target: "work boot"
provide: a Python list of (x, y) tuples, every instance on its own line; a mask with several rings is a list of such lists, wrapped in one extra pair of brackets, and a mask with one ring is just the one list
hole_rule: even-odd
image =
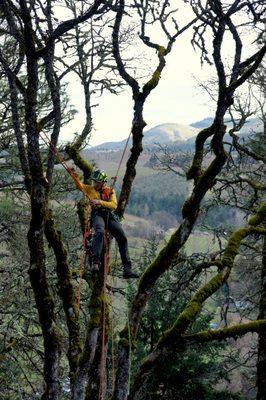
[(139, 275), (133, 272), (132, 269), (131, 265), (129, 264), (125, 264), (127, 265), (123, 265), (123, 278), (126, 279), (131, 279), (131, 278), (135, 279), (139, 278)]

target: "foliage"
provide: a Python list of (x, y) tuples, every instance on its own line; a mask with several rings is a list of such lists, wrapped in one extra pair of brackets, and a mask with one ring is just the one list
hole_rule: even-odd
[[(64, 150), (83, 173), (84, 182), (88, 182), (93, 165), (82, 158), (80, 151), (91, 135), (94, 92), (102, 94), (105, 89), (118, 95), (123, 81), (131, 88), (133, 98), (132, 147), (127, 161), (116, 213), (122, 218), (134, 186), (137, 162), (142, 151), (143, 130), (146, 124), (143, 113), (146, 100), (159, 83), (166, 65), (166, 58), (181, 35), (192, 27), (192, 45), (201, 51), (201, 62), (212, 64), (217, 74), (215, 100), (216, 108), (211, 125), (200, 131), (197, 136), (191, 165), (186, 170), (186, 178), (192, 182), (181, 192), (178, 178), (169, 189), (159, 178), (155, 183), (143, 178), (141, 194), (137, 191), (135, 201), (149, 218), (163, 207), (181, 221), (158, 252), (154, 251), (148, 262), (133, 293), (128, 320), (121, 332), (117, 350), (117, 369), (113, 399), (118, 400), (135, 399), (140, 395), (177, 395), (172, 376), (181, 372), (178, 391), (188, 398), (194, 396), (195, 388), (205, 398), (212, 397), (216, 387), (207, 388), (204, 381), (193, 381), (194, 375), (206, 379), (208, 385), (221, 376), (216, 369), (220, 359), (210, 359), (204, 350), (218, 349), (214, 344), (197, 347), (201, 363), (194, 358), (195, 344), (222, 338), (240, 336), (248, 332), (257, 332), (262, 338), (265, 320), (233, 325), (228, 328), (204, 331), (210, 317), (204, 306), (227, 283), (242, 246), (253, 239), (264, 235), (265, 206), (261, 206), (261, 182), (250, 181), (253, 166), (241, 174), (241, 146), (234, 134), (246, 120), (243, 114), (230, 133), (240, 157), (224, 146), (226, 114), (235, 103), (235, 93), (253, 74), (259, 66), (266, 51), (261, 35), (263, 6), (261, 0), (253, 6), (244, 0), (236, 0), (232, 5), (218, 0), (207, 2), (204, 8), (197, 2), (181, 2), (181, 13), (171, 8), (169, 1), (66, 1), (70, 16), (66, 21), (57, 11), (59, 3), (21, 0), (12, 2), (0, 0), (1, 35), (0, 74), (8, 88), (0, 99), (4, 133), (1, 149), (11, 149), (6, 159), (1, 156), (1, 166), (5, 173), (0, 195), (5, 199), (1, 213), (4, 219), (0, 226), (3, 278), (0, 295), (4, 305), (1, 340), (3, 357), (11, 357), (11, 369), (16, 375), (18, 366), (23, 372), (23, 398), (37, 395), (44, 400), (58, 400), (70, 390), (71, 400), (92, 400), (105, 394), (105, 341), (110, 333), (110, 308), (106, 289), (105, 256), (98, 273), (86, 279), (91, 287), (82, 292), (82, 272), (76, 273), (80, 264), (81, 236), (74, 208), (72, 191), (67, 188), (68, 196), (56, 198), (54, 188), (60, 189), (59, 180), (66, 175), (56, 168), (55, 148), (60, 142), (61, 126), (75, 115), (64, 97), (63, 79), (71, 72), (77, 75), (82, 86), (86, 116), (84, 125)], [(183, 252), (196, 224), (204, 202), (215, 189), (221, 205), (238, 205), (251, 215), (245, 227), (233, 231), (215, 254), (187, 257)], [(122, 57), (121, 46), (127, 48), (132, 41), (131, 31), (145, 49), (153, 52), (155, 64), (144, 73), (139, 65), (139, 57)], [(138, 365), (134, 372), (134, 380), (128, 396), (130, 347), (134, 351), (138, 330), (143, 338), (136, 354)], [(243, 46), (242, 39), (250, 28), (259, 35), (258, 48)], [(40, 138), (45, 132), (53, 145), (46, 149), (40, 144)], [(157, 43), (152, 35), (159, 27), (165, 43)], [(265, 295), (262, 287), (259, 316), (264, 316)], [(223, 49), (229, 35), (232, 44), (228, 58)], [(146, 193), (152, 182), (155, 189), (156, 202)], [(193, 15), (183, 24), (184, 12), (188, 8)], [(84, 222), (87, 210), (80, 206), (80, 219)], [(77, 176), (68, 169), (76, 185)], [(263, 388), (262, 374), (257, 385)], [(243, 152), (254, 158), (250, 149)], [(140, 363), (138, 351), (145, 357)], [(260, 355), (266, 359), (261, 346)], [(161, 371), (165, 367), (167, 376)], [(7, 392), (12, 395), (8, 385)]]
[(133, 188), (127, 210), (131, 214), (143, 217), (149, 217), (155, 212), (163, 210), (177, 218), (181, 216), (181, 207), (184, 201), (184, 199), (187, 193), (187, 184), (179, 178), (174, 175), (169, 175), (162, 173), (157, 173), (146, 177), (138, 178)]
[[(230, 351), (230, 345), (214, 342), (205, 346), (195, 344), (187, 349), (182, 355), (176, 352), (169, 356), (160, 370), (155, 372), (146, 384), (146, 392), (138, 395), (138, 400), (163, 399), (167, 400), (184, 399), (194, 400), (198, 398), (211, 400), (242, 399), (239, 395), (216, 389), (215, 385), (228, 378), (222, 353)], [(138, 370), (140, 361), (152, 351), (164, 331), (173, 324), (177, 313), (181, 312), (192, 292), (198, 288), (200, 282), (197, 280), (186, 285), (185, 281), (189, 282), (190, 268), (188, 263), (184, 261), (183, 266), (179, 264), (179, 268), (174, 268), (166, 274), (158, 283), (147, 308), (144, 313), (137, 341), (137, 347), (133, 362), (133, 372)], [(191, 332), (209, 329), (213, 314), (207, 311), (193, 324)], [(147, 245), (141, 258), (143, 264), (154, 257), (157, 249), (156, 240), (151, 240)]]

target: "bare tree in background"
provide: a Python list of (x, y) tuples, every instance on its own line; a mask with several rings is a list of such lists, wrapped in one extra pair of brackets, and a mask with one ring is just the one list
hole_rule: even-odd
[[(136, 173), (136, 165), (142, 149), (143, 130), (146, 124), (143, 115), (144, 105), (150, 94), (157, 86), (166, 63), (166, 57), (173, 49), (173, 45), (182, 33), (194, 27), (193, 43), (201, 50), (202, 59), (213, 62), (218, 79), (216, 111), (213, 124), (199, 133), (196, 140), (194, 157), (186, 178), (193, 180), (193, 191), (182, 207), (182, 221), (166, 245), (155, 258), (141, 276), (136, 293), (130, 306), (128, 323), (120, 334), (118, 347), (115, 386), (113, 394), (113, 400), (137, 399), (145, 390), (145, 384), (150, 375), (158, 376), (165, 360), (175, 351), (182, 357), (185, 348), (194, 342), (203, 343), (213, 340), (240, 336), (248, 332), (265, 330), (265, 319), (217, 330), (189, 334), (188, 330), (200, 313), (204, 302), (224, 284), (229, 276), (242, 241), (252, 235), (264, 236), (265, 206), (259, 205), (249, 220), (247, 226), (232, 233), (223, 253), (205, 263), (205, 267), (217, 267), (217, 271), (206, 284), (194, 293), (182, 312), (176, 317), (176, 321), (161, 337), (142, 364), (129, 392), (130, 360), (142, 314), (158, 279), (178, 261), (180, 252), (188, 239), (197, 220), (203, 199), (213, 187), (229, 156), (224, 148), (223, 140), (226, 130), (224, 123), (225, 114), (234, 101), (235, 91), (251, 77), (260, 64), (266, 50), (263, 44), (244, 59), (242, 53), (241, 30), (249, 25), (255, 30), (260, 28), (263, 9), (263, 1), (251, 3), (238, 0), (229, 5), (218, 0), (213, 0), (204, 4), (198, 1), (192, 1), (192, 18), (182, 26), (177, 21), (183, 17), (170, 7), (169, 1), (134, 1), (127, 3), (123, 0), (112, 2), (101, 1), (83, 2), (79, 7), (71, 1), (66, 2), (74, 14), (72, 19), (58, 23), (53, 2), (0, 0), (1, 19), (2, 25), (1, 31), (16, 50), (17, 57), (10, 62), (9, 48), (4, 47), (0, 54), (1, 69), (9, 84), (12, 122), (25, 184), (31, 205), (31, 218), (28, 239), (30, 258), (29, 276), (34, 294), (44, 342), (44, 372), (45, 388), (41, 399), (59, 399), (61, 395), (60, 382), (60, 373), (62, 342), (56, 315), (54, 310), (55, 304), (47, 277), (44, 236), (54, 252), (59, 293), (63, 306), (68, 333), (68, 350), (67, 355), (72, 399), (96, 399), (101, 388), (101, 399), (106, 398), (106, 385), (100, 388), (102, 374), (106, 375), (106, 366), (102, 362), (102, 333), (106, 330), (105, 342), (110, 332), (101, 324), (104, 320), (109, 323), (108, 297), (102, 290), (103, 284), (102, 276), (92, 279), (88, 306), (90, 317), (83, 340), (78, 307), (67, 251), (60, 232), (57, 228), (49, 201), (54, 173), (55, 155), (50, 150), (46, 162), (47, 168), (45, 174), (38, 136), (43, 129), (50, 133), (52, 145), (57, 146), (63, 116), (59, 81), (64, 77), (64, 72), (58, 72), (55, 55), (57, 40), (66, 35), (70, 35), (67, 39), (74, 40), (77, 51), (75, 64), (65, 63), (63, 71), (77, 73), (83, 85), (85, 95), (86, 119), (83, 130), (66, 150), (77, 166), (82, 170), (85, 180), (89, 177), (93, 165), (81, 158), (79, 152), (91, 131), (91, 100), (90, 83), (97, 83), (101, 86), (102, 82), (93, 82), (92, 74), (95, 65), (94, 46), (98, 47), (96, 54), (97, 64), (102, 62), (101, 54), (106, 54), (109, 66), (110, 46), (102, 48), (107, 42), (101, 42), (101, 28), (95, 29), (93, 22), (115, 17), (112, 29), (112, 47), (117, 70), (131, 89), (133, 98), (132, 147), (123, 181), (117, 213), (122, 217), (128, 202)], [(131, 74), (121, 55), (121, 28), (132, 19), (140, 25), (140, 40), (146, 48), (156, 53), (156, 64), (151, 77), (143, 85)], [(44, 114), (40, 102), (40, 69), (43, 74), (49, 93), (50, 105)], [(222, 52), (223, 43), (229, 36), (234, 44), (231, 67), (226, 68)], [(148, 27), (160, 27), (167, 43), (162, 45), (153, 40)], [(79, 26), (82, 22), (91, 38), (96, 38), (86, 50), (87, 38)], [(211, 141), (212, 157), (204, 160), (207, 139)], [(248, 19), (238, 27), (236, 17), (239, 13)], [(66, 52), (72, 51), (72, 43), (63, 41), (62, 45)], [(108, 89), (113, 91), (113, 82), (104, 81)], [(208, 38), (209, 30), (213, 38), (211, 45)], [(212, 61), (208, 55), (211, 46)]]
[[(265, 53), (265, 46), (252, 54), (247, 59), (243, 60), (241, 39), (238, 27), (233, 21), (237, 12), (247, 11), (249, 19), (246, 24), (256, 24), (261, 18), (263, 6), (261, 2), (256, 3), (254, 7), (243, 2), (234, 2), (231, 6), (218, 1), (212, 1), (205, 7), (199, 2), (192, 2), (192, 7), (199, 20), (199, 24), (194, 26), (194, 37), (193, 42), (202, 50), (202, 59), (210, 61), (206, 44), (205, 33), (210, 29), (213, 36), (213, 47), (212, 54), (218, 80), (218, 90), (217, 106), (213, 124), (199, 133), (196, 140), (196, 146), (192, 165), (187, 174), (187, 179), (194, 179), (194, 187), (191, 195), (184, 204), (182, 211), (183, 219), (179, 227), (170, 239), (168, 243), (143, 274), (140, 280), (137, 293), (133, 299), (130, 311), (130, 340), (135, 340), (142, 312), (150, 297), (156, 281), (169, 268), (188, 239), (198, 216), (202, 200), (208, 191), (215, 185), (217, 177), (226, 163), (227, 155), (223, 145), (223, 139), (226, 129), (224, 122), (224, 116), (229, 107), (233, 104), (235, 91), (256, 71)], [(259, 227), (265, 217), (262, 206), (247, 227), (233, 233), (222, 256), (210, 262), (210, 266), (215, 264), (218, 268), (218, 272), (208, 283), (195, 293), (172, 327), (164, 333), (151, 354), (144, 360), (139, 372), (135, 378), (129, 398), (134, 399), (138, 397), (138, 393), (145, 391), (145, 382), (151, 373), (156, 377), (163, 365), (164, 361), (174, 351), (182, 352), (184, 345), (188, 345), (190, 340), (205, 341), (244, 334), (248, 330), (255, 330), (259, 327), (265, 326), (265, 321), (251, 323), (209, 333), (203, 332), (191, 336), (184, 334), (202, 309), (203, 303), (225, 283), (233, 266), (235, 257), (238, 252), (242, 240), (247, 236), (256, 232), (265, 233), (264, 229)], [(126, 399), (129, 369), (130, 344), (126, 339), (128, 335), (128, 327), (121, 332), (121, 337), (118, 353), (118, 367), (114, 399)], [(229, 33), (235, 45), (235, 51), (230, 69), (226, 70), (222, 55), (222, 47), (225, 37)], [(204, 147), (208, 138), (211, 138), (211, 148), (214, 158), (203, 169)], [(145, 18), (148, 13), (144, 3), (143, 7)], [(134, 170), (131, 176), (131, 182), (135, 177)], [(134, 81), (130, 81), (130, 85), (134, 87)], [(165, 6), (169, 6), (168, 2), (164, 2)], [(122, 20), (118, 17), (117, 24)], [(125, 4), (121, 1), (121, 8)], [(135, 154), (133, 145), (132, 154)]]
[[(0, 55), (2, 70), (7, 78), (9, 83), (13, 125), (26, 187), (31, 203), (31, 220), (28, 235), (28, 242), (30, 254), (30, 265), (29, 274), (34, 294), (44, 341), (44, 372), (45, 388), (42, 399), (60, 399), (60, 371), (61, 341), (54, 311), (54, 301), (51, 294), (46, 274), (44, 239), (44, 233), (55, 254), (60, 297), (62, 301), (69, 333), (69, 345), (68, 356), (72, 388), (76, 380), (75, 375), (81, 350), (79, 316), (65, 247), (62, 242), (60, 233), (56, 229), (48, 203), (50, 185), (52, 180), (55, 157), (51, 150), (48, 156), (46, 175), (45, 179), (39, 144), (39, 133), (47, 123), (51, 122), (51, 141), (55, 147), (58, 141), (62, 118), (60, 92), (60, 84), (54, 68), (54, 59), (55, 43), (60, 37), (78, 24), (90, 19), (96, 14), (102, 15), (107, 8), (103, 1), (95, 1), (85, 7), (84, 13), (57, 25), (55, 21), (51, 2), (44, 4), (38, 1), (29, 3), (23, 0), (16, 2), (11, 2), (4, 0), (0, 3), (1, 11), (2, 31), (14, 47), (18, 56), (13, 65), (9, 63), (8, 52), (11, 48), (4, 48)], [(49, 114), (40, 115), (38, 99), (40, 76), (40, 65), (43, 59), (45, 79), (50, 92), (51, 105)], [(18, 103), (20, 95), (22, 97), (24, 121), (20, 121)], [(21, 80), (22, 75), (26, 75), (26, 79)], [(27, 146), (24, 141), (25, 135)]]

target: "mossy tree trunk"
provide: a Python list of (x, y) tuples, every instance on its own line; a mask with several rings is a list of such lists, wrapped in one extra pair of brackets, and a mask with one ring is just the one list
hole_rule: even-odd
[(238, 337), (249, 331), (255, 331), (265, 335), (266, 323), (263, 315), (260, 316), (260, 320), (246, 325), (236, 325), (228, 329), (214, 331), (210, 334), (207, 332), (203, 332), (189, 336), (184, 335), (187, 330), (195, 320), (201, 311), (204, 302), (224, 284), (228, 278), (233, 267), (235, 258), (238, 254), (241, 243), (244, 238), (255, 233), (260, 234), (266, 234), (266, 230), (261, 226), (264, 222), (266, 218), (266, 203), (260, 207), (257, 213), (249, 221), (249, 225), (234, 232), (229, 239), (228, 244), (219, 263), (219, 269), (217, 274), (213, 277), (193, 295), (190, 301), (171, 327), (162, 334), (155, 348), (146, 358), (140, 368), (134, 380), (129, 398), (131, 400), (138, 399), (138, 393), (143, 387), (150, 374), (163, 368), (163, 364), (173, 351), (180, 353), (184, 351), (186, 345), (191, 339), (200, 342), (218, 339), (224, 339), (228, 337)]
[[(226, 130), (224, 123), (224, 117), (229, 107), (233, 104), (235, 90), (247, 80), (260, 64), (266, 49), (265, 45), (249, 59), (241, 63), (242, 47), (241, 41), (236, 29), (230, 18), (224, 19), (224, 11), (220, 2), (210, 5), (209, 16), (206, 26), (210, 25), (213, 31), (213, 59), (216, 69), (218, 85), (217, 92), (218, 92), (216, 112), (213, 124), (199, 133), (196, 140), (194, 157), (192, 165), (187, 174), (187, 178), (195, 180), (191, 196), (185, 202), (182, 209), (183, 218), (179, 227), (159, 254), (143, 274), (140, 280), (137, 292), (132, 302), (130, 313), (130, 334), (132, 341), (135, 341), (142, 313), (151, 295), (157, 280), (163, 273), (171, 267), (172, 262), (178, 258), (179, 252), (183, 247), (190, 235), (199, 214), (201, 203), (207, 192), (216, 184), (216, 178), (221, 171), (227, 159), (227, 154), (223, 145), (223, 140)], [(127, 400), (126, 390), (128, 383), (128, 359), (129, 355), (125, 348), (129, 345), (124, 340), (124, 334), (127, 330), (127, 326), (121, 334), (118, 352), (121, 356), (118, 360), (118, 364), (114, 400)], [(158, 343), (159, 349), (153, 352), (144, 363), (144, 367), (137, 376), (135, 383), (138, 389), (133, 386), (133, 393), (130, 398), (135, 398), (135, 394), (145, 385), (145, 376), (156, 368), (156, 362), (160, 363), (167, 356), (168, 352), (164, 345), (164, 338)], [(229, 79), (226, 74), (221, 51), (226, 29), (230, 31), (236, 44), (234, 62)], [(135, 101), (140, 94), (137, 82), (127, 74), (119, 58), (119, 50), (115, 43), (122, 17), (122, 12), (118, 12), (113, 36), (114, 44), (114, 52), (119, 68), (120, 73), (131, 87), (133, 91), (133, 98)], [(125, 178), (130, 181), (130, 185), (124, 180), (119, 201), (119, 213), (122, 215), (130, 193), (132, 183), (135, 176), (135, 169), (128, 163)], [(229, 268), (225, 267), (209, 285), (209, 291), (204, 288), (199, 294), (205, 300), (223, 284), (229, 275), (231, 266)], [(182, 346), (182, 341), (180, 336), (192, 322), (201, 309), (201, 300), (198, 304), (192, 299), (188, 306), (189, 311), (186, 315), (191, 316), (184, 324), (184, 330), (175, 333), (178, 342)], [(203, 169), (204, 150), (207, 138), (211, 138), (211, 148), (215, 158)], [(157, 52), (162, 58), (159, 64), (162, 68), (164, 61), (165, 49), (161, 48)], [(158, 82), (151, 80), (147, 85), (156, 86)], [(125, 6), (122, 0), (120, 4), (121, 10)], [(142, 93), (145, 100), (145, 84)], [(161, 71), (153, 77), (158, 79)], [(242, 68), (248, 66), (244, 74)], [(203, 42), (203, 54), (206, 49)], [(137, 143), (142, 143), (139, 136)], [(183, 314), (177, 321), (182, 321)], [(136, 161), (139, 155), (136, 151)], [(134, 145), (131, 152), (134, 154)], [(234, 13), (233, 7), (230, 11)], [(211, 17), (213, 11), (213, 22)]]
[(44, 182), (42, 163), (39, 148), (39, 138), (37, 126), (37, 97), (39, 80), (38, 71), (38, 63), (35, 54), (35, 48), (34, 33), (32, 25), (30, 13), (27, 3), (23, 0), (20, 3), (22, 15), (22, 20), (24, 24), (24, 37), (27, 73), (27, 85), (24, 97), (25, 107), (25, 127), (28, 145), (28, 160), (31, 177), (31, 190), (30, 194), (31, 202), (31, 216), (30, 227), (28, 233), (28, 242), (30, 254), (30, 264), (29, 273), (31, 283), (34, 293), (44, 340), (44, 370), (45, 388), (42, 399), (60, 399), (60, 382), (59, 367), (61, 350), (59, 337), (55, 321), (54, 304), (50, 291), (46, 275), (44, 239), (45, 191), (45, 180)]
[[(258, 350), (257, 373), (257, 400), (262, 400), (266, 398), (266, 372), (265, 374), (266, 368), (266, 332), (259, 332), (258, 341)], [(258, 319), (262, 319), (266, 320), (266, 235), (263, 240), (263, 256), (262, 261), (261, 284), (261, 294), (259, 306), (259, 314)]]
[[(44, 362), (45, 389), (42, 399), (60, 399), (59, 368), (61, 350), (60, 343), (61, 339), (55, 321), (54, 304), (46, 275), (46, 263), (44, 241), (44, 233), (55, 254), (59, 291), (64, 310), (69, 337), (68, 354), (72, 399), (95, 399), (99, 394), (101, 361), (102, 331), (104, 308), (107, 325), (105, 336), (107, 342), (109, 330), (108, 321), (109, 312), (108, 301), (104, 292), (103, 272), (91, 280), (91, 296), (88, 303), (90, 318), (86, 331), (86, 339), (84, 345), (80, 339), (79, 314), (77, 308), (65, 246), (49, 209), (49, 186), (53, 175), (54, 155), (50, 152), (48, 159), (47, 182), (44, 176), (39, 144), (39, 132), (47, 121), (54, 121), (51, 140), (56, 146), (61, 120), (59, 84), (53, 67), (54, 43), (61, 35), (92, 16), (104, 1), (94, 1), (91, 8), (83, 15), (60, 24), (53, 30), (49, 16), (52, 4), (49, 0), (45, 12), (48, 16), (48, 29), (41, 41), (32, 25), (32, 17), (25, 0), (19, 0), (20, 12), (15, 14), (6, 1), (0, 2), (1, 12), (6, 13), (10, 32), (18, 36), (18, 41), (25, 50), (27, 73), (27, 88), (23, 86), (1, 55), (0, 60), (9, 79), (14, 126), (17, 139), (22, 169), (25, 175), (25, 182), (31, 201), (31, 218), (28, 240), (30, 255), (30, 278), (36, 301), (44, 342), (45, 357)], [(195, 180), (192, 193), (183, 206), (180, 226), (142, 276), (130, 310), (130, 336), (127, 327), (121, 332), (118, 350), (116, 384), (113, 399), (124, 400), (128, 397), (130, 350), (135, 342), (142, 313), (160, 276), (171, 267), (172, 261), (176, 261), (193, 228), (199, 214), (201, 203), (208, 191), (213, 188), (227, 158), (223, 145), (225, 131), (224, 116), (233, 101), (234, 92), (256, 69), (265, 53), (265, 46), (241, 63), (241, 40), (231, 20), (234, 7), (227, 9), (227, 15), (222, 9), (221, 2), (214, 0), (208, 6), (208, 19), (203, 19), (202, 9), (197, 17), (203, 24), (210, 25), (214, 35), (213, 48), (213, 57), (218, 79), (218, 96), (216, 113), (213, 124), (198, 134), (193, 162), (186, 178)], [(212, 262), (219, 268), (216, 275), (193, 296), (174, 324), (160, 339), (155, 348), (142, 365), (140, 373), (134, 382), (130, 398), (134, 399), (145, 384), (145, 379), (151, 372), (160, 370), (164, 360), (174, 351), (181, 352), (193, 340), (201, 342), (229, 337), (237, 337), (247, 332), (257, 331), (260, 335), (258, 370), (258, 386), (260, 391), (264, 381), (262, 376), (264, 365), (264, 338), (265, 320), (217, 331), (196, 333), (193, 337), (186, 335), (186, 331), (200, 312), (204, 301), (224, 283), (229, 275), (242, 238), (253, 233), (266, 234), (260, 224), (266, 212), (262, 209), (250, 223), (248, 227), (232, 235), (222, 258)], [(132, 90), (134, 104), (132, 128), (133, 144), (124, 177), (117, 214), (124, 215), (136, 173), (136, 166), (142, 150), (143, 129), (146, 125), (143, 116), (144, 105), (151, 91), (156, 88), (165, 65), (165, 59), (178, 35), (191, 26), (195, 20), (184, 27), (171, 36), (165, 27), (163, 13), (160, 21), (168, 39), (167, 48), (154, 43), (145, 34), (146, 10), (137, 9), (142, 19), (140, 37), (145, 45), (157, 51), (158, 63), (151, 77), (141, 89), (136, 79), (128, 74), (120, 56), (119, 47), (119, 31), (124, 12), (124, 0), (119, 0), (115, 9), (116, 16), (113, 34), (113, 48), (118, 70)], [(91, 128), (90, 102), (86, 101), (87, 120), (81, 136), (66, 150), (77, 166), (83, 171), (84, 183), (88, 182), (92, 167), (80, 155), (80, 149)], [(38, 61), (42, 57), (45, 62), (46, 79), (50, 92), (52, 110), (47, 117), (37, 122), (37, 112), (39, 69)], [(226, 72), (222, 60), (221, 50), (226, 30), (231, 32), (236, 44), (236, 52), (231, 73)], [(15, 85), (24, 96), (25, 126), (28, 148), (24, 147), (18, 120), (18, 111)], [(203, 161), (207, 138), (211, 139), (213, 157), (207, 166)], [(81, 206), (79, 214), (83, 233), (86, 228), (86, 207)], [(260, 317), (265, 317), (263, 291)]]
[[(151, 78), (141, 88), (137, 80), (129, 74), (122, 59), (120, 52), (120, 33), (121, 23), (125, 14), (125, 7), (126, 5), (124, 0), (119, 0), (112, 37), (113, 39), (113, 54), (116, 61), (118, 71), (120, 75), (132, 90), (133, 106), (133, 117), (131, 129), (132, 139), (132, 144), (131, 153), (127, 161), (125, 174), (124, 174), (122, 186), (118, 202), (118, 206), (116, 212), (121, 218), (124, 213), (130, 197), (132, 187), (136, 174), (136, 166), (140, 155), (143, 149), (142, 147), (143, 131), (146, 125), (143, 115), (143, 111), (144, 105), (151, 92), (158, 86), (161, 76), (166, 64), (166, 57), (171, 51), (174, 43), (179, 36), (193, 25), (195, 19), (191, 21), (181, 29), (176, 29), (175, 35), (170, 35), (165, 28), (164, 23), (169, 17), (165, 10), (165, 6), (162, 4), (161, 16), (162, 28), (163, 33), (166, 37), (167, 46), (165, 47), (151, 41), (146, 34), (147, 22), (147, 10), (144, 5), (139, 7), (140, 27), (140, 32), (139, 36), (145, 46), (156, 51), (158, 60), (158, 63), (152, 74)], [(154, 7), (147, 2), (146, 7)]]
[[(31, 219), (28, 234), (28, 242), (30, 257), (30, 263), (29, 274), (39, 316), (40, 326), (42, 331), (44, 347), (44, 392), (42, 396), (42, 400), (51, 399), (55, 400), (61, 398), (60, 387), (60, 370), (61, 342), (62, 338), (57, 325), (54, 309), (54, 302), (46, 273), (46, 260), (44, 234), (55, 253), (59, 292), (65, 313), (69, 336), (69, 346), (68, 353), (70, 376), (70, 380), (73, 384), (82, 348), (80, 337), (79, 317), (71, 277), (65, 245), (53, 219), (52, 212), (49, 208), (50, 185), (52, 181), (55, 155), (50, 151), (48, 158), (46, 175), (48, 179), (44, 178), (44, 170), (40, 152), (39, 137), (40, 132), (48, 122), (53, 123), (51, 142), (56, 146), (61, 125), (62, 113), (60, 102), (60, 85), (54, 69), (54, 41), (81, 22), (85, 21), (94, 15), (102, 1), (98, 0), (82, 15), (58, 25), (54, 31), (52, 24), (52, 4), (49, 0), (45, 11), (47, 30), (45, 36), (31, 13), (32, 9), (25, 0), (20, 0), (18, 4), (19, 11), (9, 6), (9, 4), (4, 0), (0, 4), (2, 16), (9, 28), (12, 40), (16, 39), (20, 49), (18, 61), (14, 68), (1, 54), (0, 61), (9, 83), (10, 88), (13, 124), (16, 136), (22, 170), (25, 176), (25, 185), (30, 197), (31, 209)], [(42, 56), (44, 60), (45, 70), (45, 77), (50, 98), (52, 112), (38, 120), (37, 116), (41, 108), (39, 93), (43, 87), (39, 84), (40, 72), (40, 65), (39, 61)], [(24, 64), (24, 58), (26, 71), (25, 88), (18, 76), (21, 68)], [(25, 117), (25, 123), (22, 127), (22, 120), (18, 114), (21, 103)], [(26, 132), (27, 146), (24, 145), (23, 136)], [(18, 90), (22, 95), (23, 99), (18, 99)]]

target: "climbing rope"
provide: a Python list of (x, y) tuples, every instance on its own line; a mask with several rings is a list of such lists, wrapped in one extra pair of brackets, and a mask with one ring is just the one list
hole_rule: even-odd
[[(82, 278), (84, 271), (85, 267), (84, 262), (85, 264), (86, 250), (86, 243), (89, 236), (90, 232), (87, 227), (84, 232), (83, 236), (82, 245), (82, 251), (80, 263), (79, 276), (79, 283), (77, 291), (76, 300), (77, 298), (77, 310), (79, 313), (80, 307), (80, 297), (82, 285)], [(78, 181), (73, 168), (69, 166), (63, 157), (59, 152), (56, 147), (45, 133), (46, 132), (40, 132), (40, 136), (45, 143), (50, 148), (52, 152), (56, 157), (60, 163), (64, 168), (70, 175), (74, 181)], [(87, 197), (86, 191), (82, 189), (83, 194)]]
[[(105, 234), (104, 259), (104, 273), (102, 293), (103, 297), (102, 335), (102, 342), (100, 369), (99, 400), (104, 400), (106, 380), (106, 329), (106, 284), (109, 265), (109, 240), (108, 233)], [(73, 180), (77, 182), (78, 180), (72, 167), (69, 166), (59, 152), (56, 147), (45, 133), (40, 132), (40, 136), (48, 146), (64, 168), (69, 173)], [(80, 297), (85, 258), (86, 254), (86, 244), (89, 234), (89, 230), (86, 229), (83, 236), (82, 246), (81, 263), (78, 288), (77, 293), (77, 308), (79, 313), (80, 305)], [(129, 281), (127, 284), (126, 298), (127, 304), (127, 323), (129, 347), (129, 369), (128, 392), (129, 394), (131, 375), (131, 334), (129, 316), (129, 292)], [(130, 130), (129, 134), (122, 153), (115, 176), (111, 178), (113, 181), (110, 187), (110, 192), (114, 189), (121, 166), (123, 161), (130, 138), (132, 130)], [(113, 390), (114, 388), (115, 373), (114, 360), (114, 325), (112, 320), (111, 326), (112, 334), (112, 370)], [(82, 190), (85, 196), (87, 196), (86, 190)]]
[[(104, 272), (103, 295), (104, 296), (103, 303), (103, 307), (102, 330), (102, 349), (101, 356), (100, 375), (99, 400), (103, 400), (104, 396), (105, 377), (106, 359), (106, 297), (106, 283), (108, 271), (110, 269), (109, 260), (109, 238), (108, 233), (103, 237), (105, 237), (104, 256)], [(131, 129), (129, 134), (122, 153), (115, 176), (111, 178), (113, 181), (110, 187), (110, 193), (114, 189), (121, 166), (123, 161), (130, 138), (131, 134)], [(112, 315), (111, 327), (112, 353), (112, 385), (114, 390), (115, 373), (114, 348), (114, 319)], [(107, 218), (106, 226), (108, 226), (108, 222), (109, 214)]]
[[(70, 167), (67, 163), (63, 157), (59, 152), (54, 144), (49, 138), (46, 134), (45, 132), (40, 132), (39, 134), (42, 139), (45, 143), (51, 149), (52, 153), (56, 156), (58, 160), (65, 169), (71, 176), (74, 181), (78, 181), (77, 180), (73, 167)], [(86, 193), (85, 191), (82, 192)]]
[(114, 189), (117, 179), (122, 163), (125, 155), (126, 151), (131, 135), (132, 130), (131, 128), (126, 142), (120, 159), (116, 173), (114, 177), (112, 177), (113, 182), (110, 187), (112, 191), (113, 188)]

